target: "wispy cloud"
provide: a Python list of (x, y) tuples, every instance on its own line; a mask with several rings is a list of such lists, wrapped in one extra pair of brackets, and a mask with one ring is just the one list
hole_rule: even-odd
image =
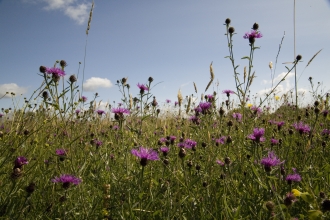
[(89, 11), (90, 5), (86, 3), (82, 2), (78, 0), (23, 0), (23, 2), (30, 3), (37, 3), (46, 4), (43, 8), (46, 10), (56, 10), (60, 11), (75, 21), (80, 25), (85, 23), (87, 20), (89, 16)]
[(11, 98), (11, 93), (15, 93), (17, 95), (23, 94), (27, 92), (27, 89), (23, 87), (19, 87), (17, 84), (13, 83), (8, 83), (10, 84), (1, 84), (0, 87), (0, 97), (9, 98)]
[(109, 79), (105, 78), (91, 77), (91, 78), (86, 80), (83, 85), (85, 91), (94, 91), (99, 88), (109, 88), (113, 85)]

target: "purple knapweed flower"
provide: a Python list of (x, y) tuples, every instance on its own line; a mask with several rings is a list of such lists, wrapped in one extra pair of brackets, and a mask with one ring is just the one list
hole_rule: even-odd
[(76, 108), (75, 112), (77, 115), (82, 111), (78, 109), (77, 110)]
[(224, 166), (225, 164), (225, 163), (219, 160), (215, 160), (217, 161), (215, 162), (221, 166)]
[(292, 184), (292, 182), (300, 182), (301, 180), (301, 176), (297, 173), (296, 168), (292, 168), (292, 169), (294, 173), (295, 174), (291, 174), (287, 175), (286, 180), (288, 183), (288, 184)]
[(257, 143), (266, 141), (265, 140), (264, 136), (263, 138), (265, 131), (265, 129), (263, 128), (254, 128), (253, 133), (253, 134), (248, 135), (248, 138), (256, 142)]
[(140, 90), (140, 93), (144, 93), (144, 91), (149, 91), (149, 88), (143, 84), (138, 83), (137, 85)]
[(128, 109), (124, 108), (113, 108), (112, 111), (112, 113), (121, 115), (126, 114), (128, 115), (129, 113), (130, 115), (130, 111)]
[(82, 180), (81, 179), (76, 177), (72, 175), (67, 174), (63, 174), (59, 177), (55, 177), (55, 178), (51, 180), (54, 183), (61, 183), (63, 184), (63, 188), (65, 189), (69, 188), (71, 184), (77, 185), (81, 183)]
[(50, 74), (57, 77), (65, 76), (65, 72), (61, 69), (59, 68), (54, 67), (50, 68), (46, 68), (46, 73), (49, 74)]
[(94, 139), (94, 144), (95, 144), (97, 148), (101, 146), (103, 143), (103, 142), (97, 139)]
[(166, 98), (166, 103), (171, 103), (171, 100), (167, 99)]
[(198, 117), (194, 115), (195, 116), (191, 116), (189, 119), (190, 121), (197, 125), (199, 125), (201, 121)]
[(179, 104), (178, 101), (175, 101), (174, 105), (175, 103), (175, 107)]
[(214, 96), (211, 94), (207, 94), (209, 95), (206, 95), (207, 100), (210, 102), (212, 102), (214, 100)]
[(310, 130), (310, 129), (309, 125), (302, 123), (304, 122), (300, 122), (298, 123), (294, 123), (293, 125), (297, 131), (301, 134), (305, 134), (303, 133), (309, 134)]
[(262, 114), (262, 109), (256, 106), (252, 106), (251, 109), (253, 112), (259, 116), (260, 116), (261, 112)]
[(14, 162), (14, 169), (17, 168), (21, 169), (23, 165), (29, 164), (28, 163), (28, 162), (27, 158), (23, 156), (19, 156), (19, 158), (18, 156)]
[(265, 166), (264, 167), (264, 168), (266, 172), (270, 172), (273, 166), (277, 166), (285, 162), (283, 161), (282, 163), (277, 157), (274, 152), (270, 151), (269, 153), (268, 151), (268, 157), (263, 158), (260, 163)]
[(131, 152), (133, 155), (140, 158), (140, 163), (142, 166), (146, 166), (148, 161), (151, 160), (159, 160), (158, 154), (155, 150), (142, 147), (141, 145), (139, 148), (139, 150), (135, 149), (132, 149)]
[(190, 139), (186, 139), (184, 142), (185, 148), (189, 148), (190, 149), (196, 147), (197, 143), (198, 142), (194, 142), (196, 141)]
[(105, 114), (105, 111), (103, 110), (97, 110), (96, 113), (101, 116), (101, 115)]
[(262, 33), (256, 30), (251, 30), (250, 32), (246, 32), (244, 36), (242, 37), (245, 39), (249, 39), (249, 41), (252, 45), (255, 41), (255, 38), (260, 38), (264, 35), (260, 34)]
[(285, 123), (284, 121), (279, 121), (281, 122), (277, 122), (277, 125), (279, 131)]
[(161, 147), (160, 149), (164, 156), (168, 156), (167, 155), (169, 151), (169, 148), (165, 146)]
[(238, 113), (233, 113), (233, 115), (232, 115), (234, 119), (235, 119), (239, 122), (241, 122), (242, 116), (242, 114)]
[(199, 112), (203, 114), (209, 113), (208, 112), (208, 111), (212, 105), (212, 103), (210, 102), (200, 102), (200, 103), (197, 107), (196, 109), (195, 107), (195, 112)]
[(55, 151), (56, 155), (61, 156), (66, 156), (67, 155), (67, 151), (69, 150), (63, 149), (58, 149)]
[(271, 141), (271, 145), (275, 145), (279, 144), (279, 140), (272, 138)]
[(227, 95), (228, 98), (230, 95), (230, 94), (234, 94), (235, 92), (231, 90), (223, 90), (222, 93)]
[(324, 117), (328, 117), (327, 116), (329, 112), (329, 110), (324, 110), (320, 113), (322, 113)]
[(221, 138), (215, 140), (217, 146), (220, 144), (224, 144), (226, 139), (226, 138), (227, 137), (224, 136), (220, 137)]
[(87, 97), (83, 96), (81, 98), (82, 102), (86, 102), (87, 101)]
[(112, 129), (115, 130), (119, 130), (119, 126), (118, 125), (114, 125)]

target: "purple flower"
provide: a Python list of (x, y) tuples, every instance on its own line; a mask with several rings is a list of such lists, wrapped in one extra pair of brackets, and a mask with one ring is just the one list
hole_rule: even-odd
[(265, 138), (263, 136), (265, 132), (264, 128), (254, 128), (253, 133), (253, 134), (248, 135), (248, 138), (258, 143), (260, 142), (264, 142), (265, 140)]
[(5, 114), (0, 113), (0, 117), (1, 119), (4, 115)]
[(21, 169), (22, 166), (28, 164), (28, 162), (27, 158), (23, 156), (19, 156), (19, 158), (18, 156), (14, 162), (14, 169), (17, 168)]
[(197, 106), (198, 107), (194, 109), (196, 113), (197, 112), (202, 112), (200, 113), (204, 114), (208, 113), (208, 111), (212, 105), (212, 103), (210, 102), (199, 102), (201, 103)]
[(130, 111), (128, 109), (122, 108), (113, 108), (112, 110), (112, 114), (113, 113), (121, 115), (126, 114), (130, 114)]
[(225, 163), (219, 160), (215, 160), (217, 161), (215, 162), (221, 166), (224, 166), (225, 164)]
[(185, 147), (183, 148), (188, 148), (190, 149), (196, 147), (197, 144), (198, 143), (190, 139), (187, 139), (182, 142), (177, 145), (182, 148)]
[(307, 135), (310, 131), (310, 129), (309, 125), (305, 124), (302, 123), (304, 122), (300, 122), (298, 123), (294, 123), (293, 125), (297, 131), (301, 134), (306, 133)]
[(54, 67), (50, 68), (46, 68), (46, 73), (48, 74), (52, 74), (53, 76), (62, 77), (60, 76), (65, 76), (65, 72), (61, 69), (59, 68)]
[(167, 99), (166, 98), (166, 103), (171, 103), (171, 100)]
[(148, 161), (151, 160), (159, 160), (158, 153), (152, 149), (145, 148), (141, 146), (140, 145), (139, 150), (135, 149), (132, 149), (131, 152), (133, 155), (140, 158), (140, 163), (142, 166), (146, 166)]
[(327, 116), (329, 112), (329, 110), (323, 110), (322, 113), (324, 117), (328, 117)]
[(57, 149), (56, 151), (56, 155), (61, 156), (66, 156), (67, 154), (67, 150), (65, 149)]
[(115, 130), (119, 130), (119, 126), (118, 125), (114, 125), (112, 129)]
[(292, 182), (300, 182), (301, 180), (301, 176), (297, 173), (295, 168), (292, 168), (292, 169), (294, 172), (294, 174), (291, 174), (287, 175), (286, 180), (288, 183), (288, 184), (292, 184)]
[(101, 146), (103, 144), (102, 141), (98, 140), (99, 139), (94, 139), (94, 142), (97, 148)]
[(234, 119), (235, 119), (239, 122), (241, 122), (242, 116), (240, 113), (233, 113), (233, 115), (232, 115)]
[(76, 114), (80, 114), (78, 113), (82, 112), (78, 109), (76, 109), (75, 112)]
[(280, 130), (285, 123), (284, 121), (280, 121), (282, 122), (277, 122), (278, 130)]
[(227, 95), (228, 98), (230, 95), (230, 94), (234, 94), (234, 91), (230, 90), (223, 90), (222, 93)]
[(87, 97), (83, 96), (82, 95), (81, 99), (84, 103), (85, 102), (87, 101)]
[(169, 151), (169, 148), (165, 146), (161, 147), (160, 149), (162, 152), (164, 156), (168, 156), (167, 155)]
[(68, 187), (69, 189), (70, 184), (72, 184), (76, 185), (80, 184), (82, 180), (81, 179), (76, 177), (72, 175), (67, 174), (63, 174), (59, 177), (55, 177), (54, 179), (50, 180), (55, 183), (63, 183), (63, 188), (67, 189)]
[(285, 161), (281, 162), (277, 157), (274, 152), (270, 151), (272, 152), (268, 152), (268, 157), (263, 158), (260, 163), (265, 166), (264, 167), (264, 168), (266, 172), (270, 172), (271, 171), (271, 167), (276, 166), (277, 166), (283, 163)]
[(219, 144), (224, 144), (225, 143), (226, 137), (225, 136), (221, 136), (223, 137), (220, 137), (220, 139), (218, 139), (215, 140), (216, 142), (217, 147)]
[(139, 84), (139, 82), (137, 85), (140, 90), (140, 92), (149, 91), (149, 88), (143, 84)]
[(103, 110), (97, 110), (97, 112), (96, 110), (97, 114), (101, 116), (101, 115), (105, 114), (105, 111)]
[(175, 107), (179, 104), (178, 101), (175, 101), (174, 105), (175, 103)]
[(272, 138), (271, 141), (271, 145), (277, 145), (279, 142), (279, 140)]
[(206, 95), (207, 100), (210, 102), (212, 102), (214, 98), (215, 97), (211, 94), (207, 94), (209, 95)]
[(200, 123), (200, 120), (197, 116), (193, 115), (195, 116), (191, 116), (189, 119), (190, 121), (197, 125), (201, 124)]
[(259, 116), (260, 116), (261, 112), (262, 114), (262, 109), (256, 106), (252, 106), (251, 109), (253, 112)]
[(246, 32), (244, 36), (242, 37), (245, 39), (249, 39), (249, 41), (252, 45), (253, 42), (254, 44), (255, 38), (260, 38), (264, 35), (260, 34), (262, 33), (256, 30), (251, 30), (250, 32)]

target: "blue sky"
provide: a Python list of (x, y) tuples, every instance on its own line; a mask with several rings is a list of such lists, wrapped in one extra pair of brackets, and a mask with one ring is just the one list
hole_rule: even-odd
[[(102, 1), (96, 0), (88, 38), (85, 33), (92, 0), (0, 0), (0, 72), (0, 97), (7, 92), (16, 92), (14, 103), (22, 103), (24, 97), (29, 98), (34, 90), (41, 85), (42, 79), (38, 74), (39, 65), (53, 66), (55, 61), (63, 59), (68, 63), (66, 70), (67, 75), (77, 74), (80, 62), (79, 84), (81, 85), (85, 45), (87, 39), (87, 49), (84, 80), (85, 90), (84, 95), (91, 99), (95, 93), (99, 93), (98, 101), (108, 102), (119, 101), (121, 96), (115, 84), (118, 79), (128, 77), (133, 97), (139, 93), (136, 83), (146, 83), (149, 76), (153, 77), (155, 83), (161, 82), (152, 91), (159, 103), (165, 102), (165, 99), (176, 100), (178, 90), (180, 89), (184, 97), (194, 93), (193, 81), (198, 87), (198, 97), (203, 93), (210, 78), (209, 66), (212, 61), (215, 77), (214, 83), (220, 82), (218, 86), (212, 85), (206, 94), (210, 94), (214, 90), (220, 93), (226, 89), (236, 90), (230, 60), (223, 58), (228, 55), (224, 22), (226, 18), (230, 18), (235, 29), (234, 46), (235, 62), (240, 65), (238, 72), (243, 73), (243, 67), (248, 65), (247, 61), (240, 58), (249, 54), (249, 43), (242, 37), (256, 21), (259, 25), (264, 38), (257, 39), (256, 45), (262, 47), (254, 54), (254, 70), (257, 76), (251, 88), (251, 94), (263, 94), (270, 86), (270, 71), (268, 65), (270, 61), (274, 63), (282, 37), (285, 31), (285, 36), (279, 58), (275, 78), (287, 70), (283, 62), (294, 61), (293, 44), (293, 0), (264, 1), (260, 0), (238, 0), (228, 1), (208, 0), (176, 1), (172, 0), (162, 1), (143, 0), (139, 1)], [(316, 83), (322, 81), (325, 91), (329, 90), (330, 76), (329, 72), (330, 42), (330, 0), (298, 0), (296, 4), (296, 52), (304, 57), (297, 69), (298, 76), (303, 73), (298, 85), (301, 91), (310, 91), (308, 77), (312, 76)], [(293, 88), (293, 74), (282, 84), (277, 93), (286, 92)], [(0, 99), (0, 108), (14, 107), (11, 96)], [(303, 72), (304, 68), (311, 57), (322, 48), (323, 50)], [(220, 101), (225, 100), (225, 95), (220, 95)]]

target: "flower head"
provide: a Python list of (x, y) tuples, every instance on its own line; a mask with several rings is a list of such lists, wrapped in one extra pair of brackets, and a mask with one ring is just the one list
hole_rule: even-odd
[(310, 131), (310, 129), (309, 125), (302, 123), (304, 122), (300, 122), (298, 123), (294, 123), (293, 125), (297, 131), (301, 134), (305, 134), (304, 133), (308, 134)]
[(256, 30), (251, 30), (250, 32), (246, 32), (244, 36), (242, 37), (245, 39), (249, 39), (249, 41), (252, 45), (255, 41), (255, 38), (260, 38), (264, 35), (260, 34), (262, 33)]
[(180, 147), (188, 148), (190, 149), (196, 147), (197, 143), (198, 142), (194, 142), (196, 141), (189, 139), (187, 139), (177, 145)]
[(265, 132), (265, 129), (263, 128), (255, 128), (254, 127), (253, 134), (248, 135), (248, 138), (258, 143), (260, 142), (264, 142), (265, 140), (264, 136), (263, 136)]
[(292, 184), (292, 182), (300, 182), (301, 180), (301, 176), (297, 173), (295, 168), (293, 168), (294, 174), (291, 174), (287, 175), (286, 180), (288, 183), (288, 184)]
[(143, 84), (138, 83), (137, 85), (140, 90), (140, 94), (141, 92), (143, 95), (144, 91), (149, 91), (149, 88)]
[(128, 109), (124, 108), (113, 108), (112, 111), (112, 113), (119, 114), (130, 114), (130, 111)]
[(19, 158), (18, 156), (14, 162), (15, 166), (14, 164), (14, 169), (17, 168), (21, 169), (22, 166), (28, 164), (28, 162), (27, 158), (23, 156), (19, 156)]
[(101, 116), (101, 115), (105, 114), (105, 111), (103, 110), (97, 110), (96, 113)]
[(232, 115), (234, 119), (235, 119), (239, 122), (241, 122), (242, 116), (242, 114), (238, 113), (233, 113), (233, 115)]
[(61, 156), (66, 156), (67, 154), (67, 150), (65, 149), (58, 149), (55, 151), (56, 155)]
[(82, 102), (86, 102), (87, 101), (87, 97), (83, 96), (81, 98)]
[(135, 149), (132, 149), (131, 152), (134, 156), (139, 157), (141, 159), (140, 163), (142, 166), (146, 166), (148, 161), (151, 160), (159, 160), (159, 158), (158, 154), (155, 150), (142, 147), (141, 145), (139, 148), (139, 150)]
[(54, 67), (50, 68), (46, 68), (46, 73), (49, 74), (50, 74), (57, 77), (65, 76), (65, 72), (61, 69), (59, 68)]
[(227, 95), (228, 98), (230, 95), (230, 94), (234, 94), (234, 91), (230, 90), (223, 90), (222, 93)]
[(72, 184), (76, 185), (80, 184), (82, 180), (81, 179), (76, 177), (72, 175), (67, 174), (63, 174), (59, 177), (55, 177), (54, 179), (50, 180), (55, 183), (63, 183), (63, 188), (67, 189), (68, 187), (69, 189), (70, 184)]
[(171, 100), (167, 99), (166, 98), (166, 103), (171, 103)]
[(225, 163), (219, 160), (215, 160), (217, 161), (215, 162), (221, 166), (224, 166), (225, 164)]
[(272, 151), (268, 153), (268, 157), (263, 158), (260, 163), (263, 165), (264, 165), (265, 170), (268, 172), (270, 172), (272, 167), (275, 166), (277, 166), (283, 163), (285, 161), (281, 162), (277, 157), (274, 152), (272, 152)]
[(299, 190), (295, 189), (292, 189), (291, 193), (292, 192), (296, 197), (298, 197), (302, 194)]
[(224, 144), (226, 140), (226, 138), (227, 137), (224, 136), (220, 137), (221, 138), (215, 140), (216, 142), (217, 147), (219, 144)]

